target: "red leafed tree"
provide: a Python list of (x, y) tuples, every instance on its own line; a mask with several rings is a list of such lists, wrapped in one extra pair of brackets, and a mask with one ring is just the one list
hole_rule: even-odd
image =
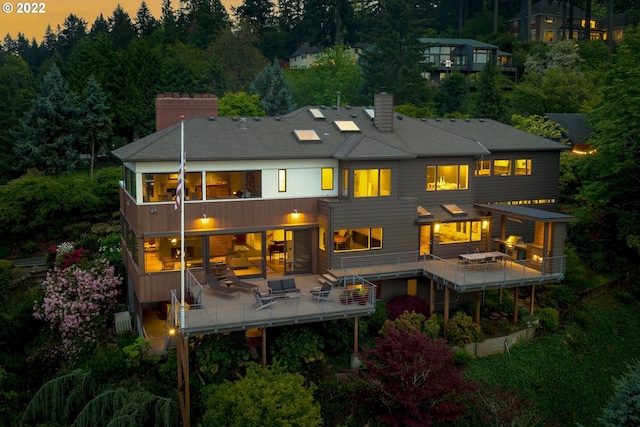
[(472, 397), (475, 390), (475, 384), (462, 378), (460, 370), (454, 365), (451, 351), (443, 340), (431, 338), (419, 332), (402, 333), (392, 326), (386, 336), (377, 339), (375, 348), (363, 351), (360, 355), (362, 366), (356, 379), (364, 389), (361, 397), (378, 409), (377, 419), (389, 425), (398, 426), (429, 426), (438, 422), (453, 421), (465, 416), (465, 406)]

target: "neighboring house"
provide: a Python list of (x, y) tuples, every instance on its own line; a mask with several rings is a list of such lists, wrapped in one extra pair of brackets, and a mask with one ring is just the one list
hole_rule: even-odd
[[(376, 296), (385, 299), (404, 293), (416, 294), (428, 301), (433, 312), (437, 304), (447, 319), (452, 291), (458, 303), (475, 301), (479, 308), (481, 292), (488, 289), (516, 288), (538, 284), (560, 281), (564, 275), (564, 244), (567, 223), (574, 218), (555, 213), (559, 178), (559, 154), (567, 147), (489, 119), (412, 119), (393, 112), (393, 95), (382, 93), (375, 96), (374, 107), (350, 108), (305, 107), (280, 117), (194, 117), (184, 121), (184, 138), (186, 150), (185, 251), (188, 274), (188, 289), (202, 308), (202, 276), (223, 261), (243, 280), (295, 276), (303, 278), (328, 273), (345, 283), (376, 284)], [(175, 291), (181, 288), (180, 259), (180, 211), (174, 208), (182, 127), (178, 99), (175, 124), (116, 150), (112, 153), (123, 162), (124, 172), (120, 198), (124, 260), (128, 275), (129, 307), (141, 327), (144, 309), (175, 304)], [(359, 310), (332, 312), (328, 302), (322, 310), (302, 316), (302, 311), (286, 311), (283, 304), (259, 313), (275, 313), (256, 319), (245, 313), (255, 313), (240, 299), (232, 299), (209, 310), (191, 310), (183, 328), (185, 334), (212, 333), (300, 322), (308, 322), (370, 314), (372, 305)], [(508, 264), (498, 258), (476, 260), (472, 253), (498, 250), (509, 255)]]
[(556, 123), (564, 130), (563, 135), (570, 143), (572, 147), (572, 152), (578, 154), (587, 154), (592, 152), (593, 148), (589, 142), (588, 144), (588, 138), (594, 130), (586, 124), (587, 116), (586, 114), (573, 113), (546, 113), (545, 115), (552, 121)]
[[(531, 6), (531, 25), (526, 25), (529, 20), (528, 11), (525, 9), (508, 21), (509, 31), (523, 41), (527, 41), (527, 32), (530, 31), (530, 41), (543, 41), (547, 43), (552, 43), (569, 38), (569, 23), (573, 21), (572, 32), (572, 38), (578, 40), (584, 39), (586, 13), (583, 9), (574, 6), (572, 20), (568, 2), (543, 0)], [(622, 42), (624, 30), (633, 26), (635, 21), (625, 13), (612, 15), (612, 34), (614, 43)], [(590, 40), (607, 40), (609, 21), (608, 17), (592, 17), (590, 23)]]
[(499, 50), (496, 46), (470, 39), (430, 38), (421, 38), (420, 41), (425, 45), (423, 62), (434, 69), (432, 73), (424, 73), (424, 77), (440, 83), (451, 71), (457, 71), (467, 75), (472, 75), (481, 72), (488, 60), (493, 60), (504, 74), (515, 73), (516, 69), (512, 64), (512, 55)]
[[(308, 42), (304, 42), (295, 52), (290, 55), (289, 62), (289, 68), (294, 69), (306, 69), (311, 67), (315, 64), (318, 57), (323, 51), (323, 48), (316, 46), (310, 46)], [(358, 60), (364, 49), (366, 49), (367, 45), (363, 43), (357, 43), (352, 46), (347, 46), (344, 51), (353, 57), (354, 62)]]
[[(527, 9), (522, 10), (519, 14), (512, 18), (508, 21), (509, 31), (520, 39), (524, 41), (528, 40), (527, 33), (530, 32), (530, 41), (543, 41), (547, 43), (553, 43), (569, 37), (569, 28), (568, 24), (571, 15), (569, 9), (568, 2), (565, 7), (563, 2), (555, 0), (550, 2), (546, 0), (542, 0), (532, 5), (531, 10), (531, 23), (528, 25), (529, 18)], [(584, 22), (586, 14), (584, 10), (574, 6), (573, 9), (573, 39), (582, 39), (584, 32)], [(590, 25), (595, 30), (596, 22), (595, 18)]]

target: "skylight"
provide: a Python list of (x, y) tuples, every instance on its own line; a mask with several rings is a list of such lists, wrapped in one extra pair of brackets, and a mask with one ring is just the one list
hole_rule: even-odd
[(460, 216), (467, 215), (467, 213), (462, 209), (456, 205), (454, 204), (446, 204), (442, 205), (442, 207), (453, 216)]
[(300, 142), (321, 142), (321, 138), (318, 135), (315, 130), (294, 130), (293, 132), (299, 143)]
[(375, 110), (370, 108), (367, 108), (363, 110), (366, 116), (371, 120), (373, 120), (375, 116)]
[(360, 130), (356, 124), (352, 121), (334, 121), (335, 126), (342, 132), (359, 132)]
[(325, 119), (325, 118), (322, 112), (317, 108), (310, 108), (308, 111), (315, 120), (321, 120)]

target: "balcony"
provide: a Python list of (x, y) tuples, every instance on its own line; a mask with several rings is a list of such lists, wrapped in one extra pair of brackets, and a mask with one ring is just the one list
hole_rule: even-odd
[(418, 252), (401, 253), (381, 255), (371, 255), (343, 258), (340, 269), (330, 270), (331, 274), (337, 277), (346, 278), (357, 276), (369, 281), (397, 277), (413, 277), (421, 275), (433, 280), (440, 285), (448, 287), (457, 292), (467, 292), (491, 289), (507, 288), (544, 283), (551, 283), (561, 281), (564, 277), (566, 256), (518, 260), (504, 259), (499, 264), (488, 262), (478, 263), (472, 266), (461, 262), (457, 259), (445, 259), (430, 255), (422, 255)]
[[(296, 285), (300, 290), (299, 294), (292, 294), (275, 299), (275, 304), (257, 311), (258, 305), (252, 293), (238, 287), (237, 292), (219, 293), (211, 290), (203, 284), (202, 270), (187, 270), (184, 290), (193, 298), (194, 304), (189, 304), (184, 313), (184, 321), (180, 320), (180, 291), (172, 291), (171, 303), (167, 309), (168, 314), (167, 321), (168, 327), (177, 327), (183, 330), (185, 335), (192, 335), (218, 333), (250, 329), (363, 316), (373, 314), (375, 307), (375, 286), (365, 280), (354, 278), (347, 284), (347, 288), (359, 287), (367, 291), (368, 297), (363, 304), (353, 301), (349, 304), (342, 304), (339, 299), (339, 294), (346, 289), (342, 286), (334, 286), (327, 300), (317, 300), (312, 297), (311, 290), (320, 286), (317, 275), (305, 275), (295, 276)], [(268, 292), (266, 279), (244, 280), (258, 286), (258, 291), (264, 293)], [(231, 291), (237, 290), (231, 286)]]

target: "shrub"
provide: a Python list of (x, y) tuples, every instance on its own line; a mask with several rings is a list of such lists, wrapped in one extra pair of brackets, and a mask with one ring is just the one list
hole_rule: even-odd
[(535, 315), (539, 318), (545, 329), (551, 332), (557, 331), (559, 327), (559, 313), (557, 309), (550, 307), (546, 307), (544, 308), (535, 310)]
[(467, 350), (463, 348), (453, 353), (453, 360), (456, 366), (463, 368), (469, 366), (469, 365), (472, 361), (474, 358)]
[(457, 312), (448, 322), (446, 333), (446, 338), (450, 344), (461, 347), (472, 342), (478, 342), (483, 340), (483, 334), (480, 326), (474, 323), (472, 318), (463, 312)]
[(401, 295), (390, 300), (387, 305), (388, 316), (390, 320), (395, 320), (398, 316), (402, 315), (405, 311), (410, 313), (413, 312), (427, 316), (429, 315), (429, 306), (425, 301), (416, 296), (406, 295)]
[(386, 336), (388, 330), (392, 327), (405, 334), (412, 332), (418, 332), (423, 333), (423, 325), (426, 320), (424, 315), (414, 312), (410, 313), (406, 311), (405, 312), (393, 320), (387, 318), (380, 332), (381, 336)]
[(52, 330), (57, 333), (62, 345), (61, 350), (69, 357), (76, 357), (80, 350), (88, 344), (93, 344), (108, 331), (107, 324), (110, 319), (109, 315), (114, 311), (118, 292), (117, 287), (121, 285), (123, 279), (114, 275), (114, 268), (104, 260), (95, 263), (91, 268), (84, 270), (76, 266), (63, 269), (56, 268), (48, 272), (43, 284), (45, 288), (45, 294), (41, 305), (36, 301), (34, 305), (34, 317), (49, 323)]
[(424, 322), (424, 333), (431, 338), (435, 338), (439, 336), (441, 329), (441, 322), (442, 324), (441, 315), (434, 314)]
[(287, 328), (283, 330), (281, 335), (274, 340), (273, 347), (273, 358), (283, 367), (289, 371), (294, 372), (300, 371), (308, 364), (324, 359), (323, 349), (324, 343), (323, 337), (306, 327), (298, 328)]

